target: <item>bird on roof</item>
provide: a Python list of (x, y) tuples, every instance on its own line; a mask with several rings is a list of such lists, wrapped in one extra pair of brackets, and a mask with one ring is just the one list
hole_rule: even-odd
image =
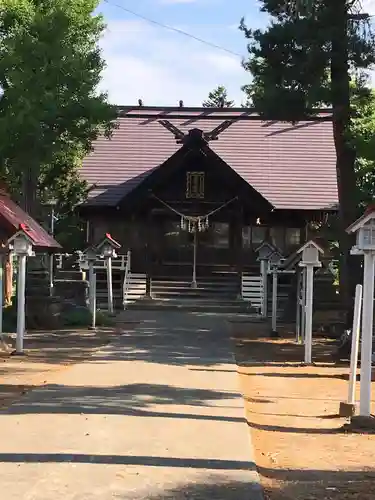
[(138, 99), (138, 104), (141, 108), (143, 105), (143, 100), (142, 99)]

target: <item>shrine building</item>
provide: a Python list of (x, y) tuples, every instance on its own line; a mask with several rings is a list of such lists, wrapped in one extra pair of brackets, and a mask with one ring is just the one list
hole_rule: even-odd
[(259, 273), (256, 250), (264, 240), (270, 242), (287, 258), (308, 239), (307, 228), (310, 221), (321, 221), (337, 208), (338, 200), (336, 174), (336, 159), (330, 110), (322, 111), (314, 118), (294, 124), (276, 121), (264, 121), (250, 108), (228, 108), (149, 107), (143, 106), (119, 108), (117, 126), (111, 139), (99, 138), (83, 164), (82, 175), (92, 187), (88, 201), (80, 207), (80, 213), (87, 222), (87, 243), (96, 243), (108, 232), (122, 245), (122, 254), (131, 251), (131, 269), (133, 273), (142, 273), (149, 279), (167, 278), (188, 280), (194, 272), (197, 279), (221, 275), (239, 277), (244, 273)]

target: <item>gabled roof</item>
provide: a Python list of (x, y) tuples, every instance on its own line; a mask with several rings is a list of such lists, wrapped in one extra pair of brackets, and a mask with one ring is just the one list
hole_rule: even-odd
[(96, 248), (100, 248), (106, 244), (109, 243), (113, 248), (117, 249), (121, 248), (121, 244), (114, 239), (110, 234), (111, 233), (106, 233), (104, 238), (96, 245)]
[(159, 122), (166, 119), (185, 133), (194, 128), (199, 128), (206, 132), (210, 132), (227, 119), (233, 123), (220, 133), (217, 140), (210, 141), (209, 145), (229, 166), (277, 209), (335, 210), (338, 202), (335, 163), (336, 159), (330, 113), (323, 114), (314, 119), (293, 124), (275, 121), (264, 121), (251, 110), (224, 108), (220, 110), (207, 108), (160, 108), (122, 108), (118, 121), (118, 126), (110, 140), (100, 137), (94, 146), (94, 150), (84, 161), (81, 173), (90, 185), (96, 186), (90, 194), (89, 205), (100, 206), (117, 206), (120, 201), (181, 147), (176, 141), (173, 133)]
[(318, 251), (320, 254), (324, 254), (324, 250), (313, 240), (308, 240), (304, 245), (300, 247), (297, 251), (298, 254), (302, 254), (303, 251), (307, 248), (311, 246), (315, 247)]
[(349, 226), (346, 230), (347, 233), (352, 233), (356, 232), (371, 219), (375, 218), (375, 205), (370, 205), (366, 210), (362, 216), (360, 217)]
[(4, 191), (0, 190), (0, 226), (2, 226), (6, 229), (10, 236), (12, 236), (20, 230), (23, 230), (32, 241), (34, 246), (41, 249), (60, 249), (61, 247), (59, 243), (37, 222), (14, 202), (10, 198)]

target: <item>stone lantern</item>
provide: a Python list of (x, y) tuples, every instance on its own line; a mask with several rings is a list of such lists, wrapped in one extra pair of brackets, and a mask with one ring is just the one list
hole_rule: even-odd
[(272, 324), (272, 329), (271, 333), (272, 337), (278, 337), (277, 326), (277, 312), (278, 306), (277, 302), (278, 296), (278, 277), (279, 267), (282, 261), (283, 257), (281, 253), (276, 249), (269, 257), (268, 263), (269, 269), (272, 274)]
[(305, 270), (305, 274), (303, 295), (305, 298), (305, 306), (304, 311), (305, 319), (304, 323), (305, 333), (305, 364), (312, 364), (312, 329), (313, 307), (313, 292), (314, 268), (321, 267), (320, 256), (325, 253), (322, 248), (313, 240), (310, 240), (302, 246), (297, 252), (297, 253), (301, 255), (301, 262), (298, 264)]
[(116, 258), (117, 256), (116, 250), (122, 247), (117, 241), (113, 239), (109, 233), (106, 233), (105, 238), (95, 247), (100, 258), (104, 258), (106, 263), (107, 277), (108, 301), (108, 312), (112, 315), (114, 311), (113, 304), (113, 296), (112, 273), (112, 258)]
[(262, 299), (261, 314), (263, 318), (267, 317), (268, 291), (268, 279), (269, 263), (271, 255), (277, 250), (270, 242), (263, 241), (262, 243), (255, 251), (258, 255), (257, 260), (260, 261), (260, 269), (262, 280)]
[(360, 380), (360, 417), (370, 417), (371, 411), (371, 394), (372, 362), (373, 332), (374, 285), (375, 241), (375, 206), (370, 206), (363, 215), (347, 228), (348, 234), (356, 234), (356, 243), (350, 252), (355, 255), (363, 255), (364, 260), (363, 283), (362, 331), (361, 357)]
[(122, 247), (121, 246), (117, 241), (113, 239), (109, 233), (106, 233), (105, 238), (98, 244), (95, 246), (97, 252), (100, 257), (105, 259), (116, 258), (117, 256), (116, 250), (117, 250)]
[(88, 269), (89, 273), (89, 305), (91, 314), (92, 322), (91, 328), (94, 329), (96, 328), (96, 275), (94, 265), (98, 257), (97, 250), (93, 247), (89, 247), (82, 253), (81, 260), (81, 269)]
[(26, 278), (26, 265), (27, 257), (34, 256), (33, 245), (34, 241), (29, 233), (28, 235), (29, 229), (25, 224), (20, 224), (20, 230), (11, 237), (8, 241), (9, 248), (14, 252), (18, 259), (17, 293), (17, 325), (16, 348), (15, 354), (22, 355), (23, 351), (25, 327), (25, 300)]

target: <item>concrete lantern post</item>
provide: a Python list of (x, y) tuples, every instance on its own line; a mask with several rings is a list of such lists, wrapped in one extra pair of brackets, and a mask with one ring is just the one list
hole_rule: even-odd
[(268, 262), (270, 271), (272, 274), (272, 311), (271, 334), (272, 337), (278, 337), (277, 324), (278, 300), (278, 279), (279, 267), (282, 261), (282, 255), (276, 249), (271, 255)]
[(356, 244), (352, 249), (351, 254), (364, 255), (363, 290), (362, 325), (361, 358), (360, 379), (360, 403), (359, 416), (369, 418), (371, 414), (371, 390), (372, 368), (373, 328), (374, 286), (374, 279), (375, 273), (374, 269), (375, 257), (375, 205), (368, 208), (364, 215), (352, 224), (346, 231), (350, 234), (356, 233)]
[(262, 295), (261, 314), (262, 318), (266, 318), (268, 311), (268, 279), (269, 263), (271, 255), (277, 250), (273, 245), (268, 242), (264, 241), (255, 251), (258, 255), (257, 259), (260, 263), (260, 270), (262, 281)]
[(97, 252), (94, 247), (90, 247), (84, 251), (81, 258), (82, 265), (81, 266), (82, 269), (88, 269), (89, 279), (89, 307), (91, 315), (92, 324), (91, 325), (91, 329), (96, 329), (96, 275), (94, 266), (95, 262), (98, 258)]
[(107, 278), (108, 302), (108, 310), (109, 314), (114, 314), (113, 295), (112, 270), (112, 258), (118, 257), (115, 251), (122, 247), (117, 241), (113, 239), (109, 233), (106, 233), (105, 237), (96, 247), (97, 250), (100, 257), (105, 259), (106, 264)]
[(18, 259), (17, 293), (17, 323), (16, 346), (15, 354), (22, 355), (24, 350), (25, 315), (25, 300), (26, 278), (26, 265), (27, 257), (34, 256), (33, 247), (33, 240), (27, 233), (27, 227), (22, 224), (20, 230), (8, 240), (9, 247), (14, 253)]
[(306, 364), (312, 364), (312, 330), (313, 308), (313, 296), (314, 274), (314, 268), (321, 267), (320, 254), (324, 254), (323, 249), (312, 240), (310, 240), (297, 251), (303, 256), (299, 265), (305, 269), (306, 276), (305, 285), (305, 309), (304, 314), (305, 318), (304, 322), (305, 344), (305, 358), (304, 360)]

